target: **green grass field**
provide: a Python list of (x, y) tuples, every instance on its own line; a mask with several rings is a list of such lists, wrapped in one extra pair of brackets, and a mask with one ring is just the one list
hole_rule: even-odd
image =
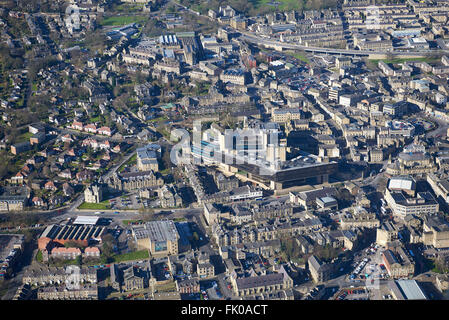
[(138, 260), (142, 260), (147, 259), (149, 258), (149, 254), (147, 250), (139, 250), (141, 251), (136, 251), (119, 255), (112, 256), (115, 263), (127, 261)]
[(279, 3), (278, 8), (280, 10), (297, 10), (303, 8), (303, 1), (295, 0), (250, 0), (249, 2), (254, 5), (255, 8), (268, 7), (273, 8), (273, 10), (277, 7), (273, 6), (268, 5), (271, 3)]
[(35, 257), (38, 262), (42, 263), (43, 261), (42, 251), (40, 250), (39, 249), (36, 255), (36, 257)]
[(167, 121), (168, 119), (168, 117), (164, 115), (165, 116), (162, 116), (155, 118), (149, 120), (149, 122), (160, 122)]
[(122, 12), (127, 12), (125, 13), (133, 12), (142, 11), (144, 4), (140, 3), (131, 4), (129, 3), (123, 3), (119, 5), (117, 5), (114, 9), (115, 11)]
[(171, 134), (165, 127), (161, 126), (159, 126), (156, 130), (157, 132), (161, 134), (168, 140), (170, 140), (171, 136)]
[(156, 288), (159, 292), (172, 292), (176, 290), (176, 283), (173, 281), (163, 284), (157, 285)]
[(170, 173), (171, 170), (168, 168), (164, 169), (159, 172), (163, 175), (166, 175)]
[(287, 54), (294, 57), (295, 58), (299, 60), (309, 64), (310, 62), (310, 60), (306, 57), (305, 53), (293, 52), (284, 52)]
[(87, 203), (85, 202), (81, 204), (78, 208), (78, 209), (97, 210), (103, 210), (110, 209), (109, 203), (107, 200), (100, 203)]
[(103, 26), (121, 26), (133, 23), (137, 23), (141, 24), (147, 22), (148, 18), (144, 16), (111, 16), (113, 17), (108, 17), (103, 20), (100, 24)]
[[(249, 0), (249, 3), (251, 3), (257, 11), (261, 11), (261, 10), (269, 8), (269, 11), (281, 11), (302, 10), (306, 10), (324, 8), (331, 8), (336, 6), (336, 1), (334, 0), (323, 1), (311, 0)], [(276, 6), (270, 4), (278, 4)]]
[[(303, 3), (302, 1), (294, 0), (278, 0), (275, 2), (280, 2), (280, 5), (277, 7), (281, 10), (297, 10), (302, 8), (303, 7)], [(267, 3), (271, 3), (270, 2), (269, 0), (263, 0), (263, 2)]]
[(130, 159), (119, 167), (118, 171), (121, 172), (126, 168), (124, 167), (135, 165), (133, 164), (137, 164), (137, 153), (135, 153)]
[[(234, 0), (225, 0), (223, 1), (219, 1), (220, 5), (225, 6), (228, 4), (237, 10), (248, 15), (258, 15), (270, 12), (278, 11), (278, 12), (282, 11), (301, 10), (305, 8), (311, 9), (321, 7), (335, 7), (335, 0), (329, 0), (326, 2), (314, 3), (318, 0), (249, 0), (247, 4), (237, 3), (240, 1)], [(194, 11), (199, 12), (202, 14), (206, 14), (209, 9), (218, 9), (217, 5), (218, 1), (212, 1), (212, 7), (210, 0), (190, 1), (180, 1)]]
[(133, 164), (132, 163), (137, 161), (137, 153), (136, 153), (125, 163), (129, 164)]

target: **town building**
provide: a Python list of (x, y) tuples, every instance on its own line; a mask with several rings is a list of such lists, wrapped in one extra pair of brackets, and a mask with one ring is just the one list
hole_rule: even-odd
[(161, 221), (154, 221), (145, 223), (143, 226), (134, 227), (132, 230), (132, 234), (136, 242), (139, 249), (148, 249), (152, 255), (163, 256), (178, 254), (178, 245), (179, 235), (174, 223), (172, 220), (163, 220)]
[(438, 249), (443, 248), (449, 248), (449, 224), (444, 217), (438, 216), (428, 216), (424, 218), (423, 229), (423, 234), (422, 236), (424, 245), (431, 246)]
[(382, 246), (388, 246), (388, 244), (397, 240), (398, 240), (398, 230), (395, 224), (394, 224), (390, 222), (384, 222), (377, 230), (376, 239), (376, 243)]
[(149, 281), (149, 277), (148, 272), (136, 266), (130, 266), (123, 270), (123, 291), (141, 290), (148, 287)]
[(0, 211), (5, 211), (18, 212), (23, 210), (26, 206), (28, 201), (29, 195), (25, 187), (19, 187), (15, 188), (9, 187), (11, 188), (5, 188), (0, 196)]
[(129, 191), (148, 188), (162, 186), (164, 182), (160, 174), (156, 173), (151, 170), (147, 171), (131, 172), (118, 173), (114, 173), (108, 180), (108, 184), (111, 188), (122, 191)]
[(178, 280), (176, 281), (176, 285), (177, 291), (181, 294), (185, 294), (198, 293), (201, 291), (200, 288), (200, 284), (198, 280), (194, 279), (187, 279), (185, 280)]
[(248, 276), (240, 276), (235, 272), (233, 272), (230, 277), (231, 282), (234, 293), (239, 297), (251, 296), (266, 293), (273, 293), (277, 291), (285, 290), (293, 288), (293, 280), (288, 274), (282, 266), (281, 266), (280, 270), (276, 272), (263, 274), (259, 275), (255, 274)]
[(64, 284), (60, 286), (50, 286), (39, 288), (37, 294), (37, 299), (40, 300), (98, 300), (98, 288), (97, 284), (82, 284), (76, 287), (75, 289), (69, 288)]
[(160, 157), (161, 151), (161, 147), (156, 144), (150, 144), (146, 146), (137, 149), (137, 168), (141, 171), (149, 171), (151, 170), (155, 172), (159, 170), (158, 161)]
[(100, 203), (103, 199), (103, 186), (102, 186), (98, 184), (93, 184), (88, 186), (87, 186), (84, 192), (84, 198), (85, 202), (90, 203)]
[(210, 262), (210, 257), (206, 254), (202, 254), (196, 259), (198, 260), (197, 267), (197, 274), (199, 278), (211, 278), (215, 276), (215, 269), (214, 265)]
[(395, 300), (428, 300), (426, 295), (416, 280), (390, 280), (388, 283), (388, 287), (392, 295)]
[(319, 283), (325, 282), (331, 279), (332, 275), (332, 266), (328, 264), (322, 262), (315, 256), (313, 255), (309, 257), (308, 262), (309, 271), (311, 275), (314, 282)]
[(38, 246), (39, 250), (47, 249), (48, 245), (57, 244), (62, 246), (66, 243), (74, 242), (86, 247), (93, 242), (101, 242), (101, 237), (105, 231), (105, 226), (79, 225), (60, 225), (54, 224), (46, 227), (38, 239)]
[(418, 192), (416, 197), (409, 197), (402, 191), (391, 191), (387, 188), (385, 191), (385, 199), (392, 211), (394, 215), (404, 218), (406, 216), (412, 214), (418, 216), (422, 216), (430, 214), (434, 214), (438, 212), (439, 208), (439, 204), (430, 192)]
[(392, 250), (388, 249), (382, 253), (382, 258), (388, 273), (392, 278), (399, 278), (410, 277), (414, 275), (415, 267), (414, 262), (410, 258), (402, 247), (398, 247)]

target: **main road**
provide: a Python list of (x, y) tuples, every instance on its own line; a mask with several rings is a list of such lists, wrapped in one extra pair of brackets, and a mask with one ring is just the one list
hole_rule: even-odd
[[(391, 55), (395, 57), (408, 57), (412, 56), (421, 57), (431, 56), (441, 54), (449, 54), (449, 51), (445, 45), (443, 50), (426, 50), (411, 52), (378, 51), (342, 49), (319, 47), (312, 47), (295, 44), (287, 43), (256, 35), (257, 34), (235, 29), (227, 25), (225, 26), (237, 33), (241, 34), (240, 38), (250, 42), (256, 43), (258, 45), (263, 45), (269, 47), (296, 50), (300, 50), (308, 52), (332, 54), (363, 56), (367, 57), (371, 55)], [(185, 6), (174, 0), (168, 2), (171, 2), (189, 12), (215, 22), (220, 25), (222, 25), (216, 20), (206, 15), (203, 15)]]
[(432, 56), (440, 54), (448, 54), (449, 50), (429, 50), (406, 52), (384, 51), (375, 51), (359, 50), (343, 49), (316, 47), (305, 46), (296, 44), (287, 43), (271, 39), (269, 39), (246, 32), (238, 30), (234, 30), (241, 34), (240, 38), (249, 42), (255, 43), (259, 45), (263, 45), (269, 47), (287, 49), (296, 50), (300, 50), (308, 52), (332, 54), (346, 55), (365, 56), (367, 57), (371, 55), (391, 55), (395, 57), (408, 56), (421, 56), (425, 57), (428, 56)]
[[(78, 216), (97, 216), (100, 218), (119, 220), (139, 219), (140, 212), (137, 210), (74, 210), (69, 210), (64, 213), (53, 217), (52, 220), (53, 223), (60, 222)], [(202, 214), (203, 210), (202, 208), (182, 208), (178, 209), (156, 209), (154, 213), (150, 214), (157, 216), (161, 216), (168, 219), (172, 219), (184, 217), (188, 219), (189, 218), (195, 216), (199, 217)], [(102, 212), (99, 215), (98, 212)]]

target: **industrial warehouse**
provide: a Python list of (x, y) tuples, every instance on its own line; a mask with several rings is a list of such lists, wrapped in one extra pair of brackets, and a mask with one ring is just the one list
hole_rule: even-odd
[(81, 244), (79, 245), (88, 246), (90, 242), (95, 241), (101, 242), (101, 237), (105, 230), (105, 228), (100, 226), (82, 225), (50, 225), (45, 229), (41, 235), (38, 240), (38, 246), (40, 250), (45, 249), (49, 242), (54, 242), (63, 245), (67, 242), (75, 242)]

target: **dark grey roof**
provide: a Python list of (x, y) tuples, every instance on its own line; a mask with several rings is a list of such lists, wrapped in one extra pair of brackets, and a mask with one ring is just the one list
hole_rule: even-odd
[(131, 172), (122, 173), (120, 174), (121, 178), (126, 179), (134, 178), (138, 178), (150, 176), (154, 176), (154, 172), (151, 170), (147, 171)]
[(426, 223), (429, 227), (434, 228), (435, 230), (440, 232), (445, 231), (449, 231), (449, 224), (443, 217), (437, 216), (432, 216), (427, 218)]
[(264, 286), (268, 286), (282, 284), (284, 279), (284, 277), (283, 273), (273, 273), (271, 274), (263, 275), (259, 276), (255, 276), (237, 279), (236, 282), (237, 286), (239, 290), (252, 288)]
[(316, 270), (319, 270), (321, 266), (322, 265), (320, 260), (316, 257), (313, 255), (311, 256), (310, 256), (308, 260), (309, 265), (309, 269), (311, 267)]
[(389, 265), (396, 263), (400, 263), (399, 262), (391, 250), (387, 250), (383, 252), (383, 254), (385, 258)]
[(327, 196), (332, 196), (336, 194), (336, 189), (332, 187), (324, 187), (321, 189), (308, 191), (304, 192), (300, 192), (298, 195), (300, 198), (306, 201), (312, 201), (316, 199), (317, 198), (321, 198)]

